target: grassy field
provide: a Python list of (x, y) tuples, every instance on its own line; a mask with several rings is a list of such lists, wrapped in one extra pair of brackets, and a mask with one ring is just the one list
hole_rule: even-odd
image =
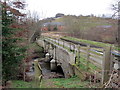
[[(39, 88), (88, 88), (93, 87), (94, 89), (95, 85), (90, 85), (90, 82), (88, 81), (81, 81), (80, 78), (76, 77), (78, 76), (74, 76), (70, 78), (55, 78), (47, 79), (43, 79), (41, 84)], [(33, 81), (31, 82), (27, 82), (20, 80), (13, 80), (12, 83), (12, 88), (22, 88), (20, 89), (25, 88), (27, 89), (28, 88), (37, 88), (35, 87), (34, 86), (34, 82)]]
[[(81, 79), (76, 76), (73, 77), (69, 78), (56, 78), (44, 80), (42, 82), (41, 88), (86, 88), (90, 86), (88, 81), (84, 81), (84, 82), (80, 80)], [(94, 87), (94, 86), (93, 85), (93, 87)]]
[(66, 32), (71, 36), (79, 38), (92, 40), (99, 41), (108, 42), (115, 43), (115, 37), (114, 33), (116, 33), (118, 24), (117, 25), (117, 20), (105, 18), (96, 17), (92, 16), (79, 16), (67, 15), (69, 16), (65, 16), (61, 18), (55, 19), (54, 22), (60, 22), (64, 24), (64, 26), (63, 30), (60, 31), (65, 32)]
[[(55, 20), (54, 22), (64, 22), (65, 24), (69, 23), (70, 24), (76, 23), (76, 25), (78, 25), (81, 30), (88, 30), (90, 28), (103, 25), (113, 25), (112, 20), (109, 20), (102, 18), (96, 17), (92, 17), (78, 16), (80, 17), (72, 16), (64, 16), (64, 17), (56, 19)], [(107, 22), (109, 21), (109, 23)]]

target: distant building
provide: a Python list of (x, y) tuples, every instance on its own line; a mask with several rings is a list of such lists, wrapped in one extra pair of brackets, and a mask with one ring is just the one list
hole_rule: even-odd
[(42, 26), (41, 30), (44, 31), (48, 31), (61, 30), (64, 28), (64, 24), (60, 22), (46, 22), (48, 23), (44, 23)]
[(58, 14), (57, 13), (55, 17), (57, 17), (55, 18), (61, 17), (65, 16), (63, 15), (65, 14), (59, 13)]

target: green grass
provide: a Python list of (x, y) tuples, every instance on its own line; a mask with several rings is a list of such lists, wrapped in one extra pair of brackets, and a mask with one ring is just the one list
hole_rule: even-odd
[(80, 56), (80, 60), (77, 59), (76, 63), (77, 67), (78, 65), (81, 70), (85, 70), (86, 71), (87, 70), (86, 66), (87, 64), (87, 60), (86, 62), (85, 58)]
[[(82, 55), (80, 56), (80, 60), (78, 61), (77, 62), (77, 64), (81, 70), (87, 71), (87, 62), (86, 58)], [(93, 69), (94, 72), (95, 70), (98, 71), (101, 69), (92, 63), (90, 61), (88, 65), (90, 66), (88, 66), (89, 68), (90, 73)], [(78, 64), (79, 61), (81, 62), (79, 63)]]
[[(76, 76), (73, 77), (69, 78), (56, 78), (45, 80), (43, 82), (41, 86), (41, 88), (84, 88), (88, 87), (89, 82), (88, 81), (84, 81), (84, 82), (80, 80), (81, 79)], [(49, 82), (49, 83), (48, 84), (48, 82)]]
[(31, 82), (26, 82), (22, 80), (13, 80), (12, 83), (12, 88), (34, 88), (34, 82), (33, 81)]
[(30, 44), (29, 45), (29, 50), (31, 50), (31, 52), (35, 52), (37, 56), (38, 54), (39, 56), (40, 57), (44, 57), (44, 52), (43, 54), (44, 50), (43, 47), (40, 46), (36, 43), (32, 43)]
[(87, 29), (88, 31), (89, 28), (98, 26), (103, 25), (112, 25), (112, 23), (108, 23), (108, 20), (102, 18), (96, 17), (89, 17), (81, 16), (77, 17), (73, 16), (65, 16), (63, 17), (55, 20), (52, 22), (64, 22), (66, 25), (68, 23), (73, 25), (77, 25), (81, 28), (79, 29), (86, 30)]
[(85, 40), (72, 37), (64, 36), (65, 37), (61, 37), (64, 39), (76, 41), (88, 44), (97, 46), (101, 47), (110, 46), (111, 44), (99, 42), (89, 40)]
[(114, 49), (118, 51), (120, 51), (120, 46), (116, 46)]

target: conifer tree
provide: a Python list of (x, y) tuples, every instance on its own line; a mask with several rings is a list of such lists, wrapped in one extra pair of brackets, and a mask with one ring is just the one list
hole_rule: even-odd
[(15, 37), (16, 31), (19, 29), (11, 27), (13, 23), (17, 23), (16, 20), (18, 20), (19, 16), (20, 17), (25, 15), (21, 13), (16, 8), (23, 9), (22, 6), (23, 5), (24, 7), (24, 4), (23, 3), (18, 1), (12, 2), (11, 2), (15, 8), (11, 7), (13, 6), (8, 6), (10, 5), (5, 1), (6, 2), (1, 2), (2, 4), (2, 77), (3, 75), (2, 80), (4, 85), (6, 81), (13, 79), (17, 79), (17, 77), (19, 73), (19, 66), (21, 63), (21, 59), (22, 61), (24, 57), (24, 53), (26, 49), (26, 48), (18, 46), (17, 43), (20, 39), (21, 38)]

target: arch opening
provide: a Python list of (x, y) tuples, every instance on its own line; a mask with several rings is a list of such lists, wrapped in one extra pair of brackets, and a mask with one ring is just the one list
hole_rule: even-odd
[(59, 65), (58, 64), (56, 72), (59, 76), (59, 78), (65, 78), (65, 77), (62, 67)]

